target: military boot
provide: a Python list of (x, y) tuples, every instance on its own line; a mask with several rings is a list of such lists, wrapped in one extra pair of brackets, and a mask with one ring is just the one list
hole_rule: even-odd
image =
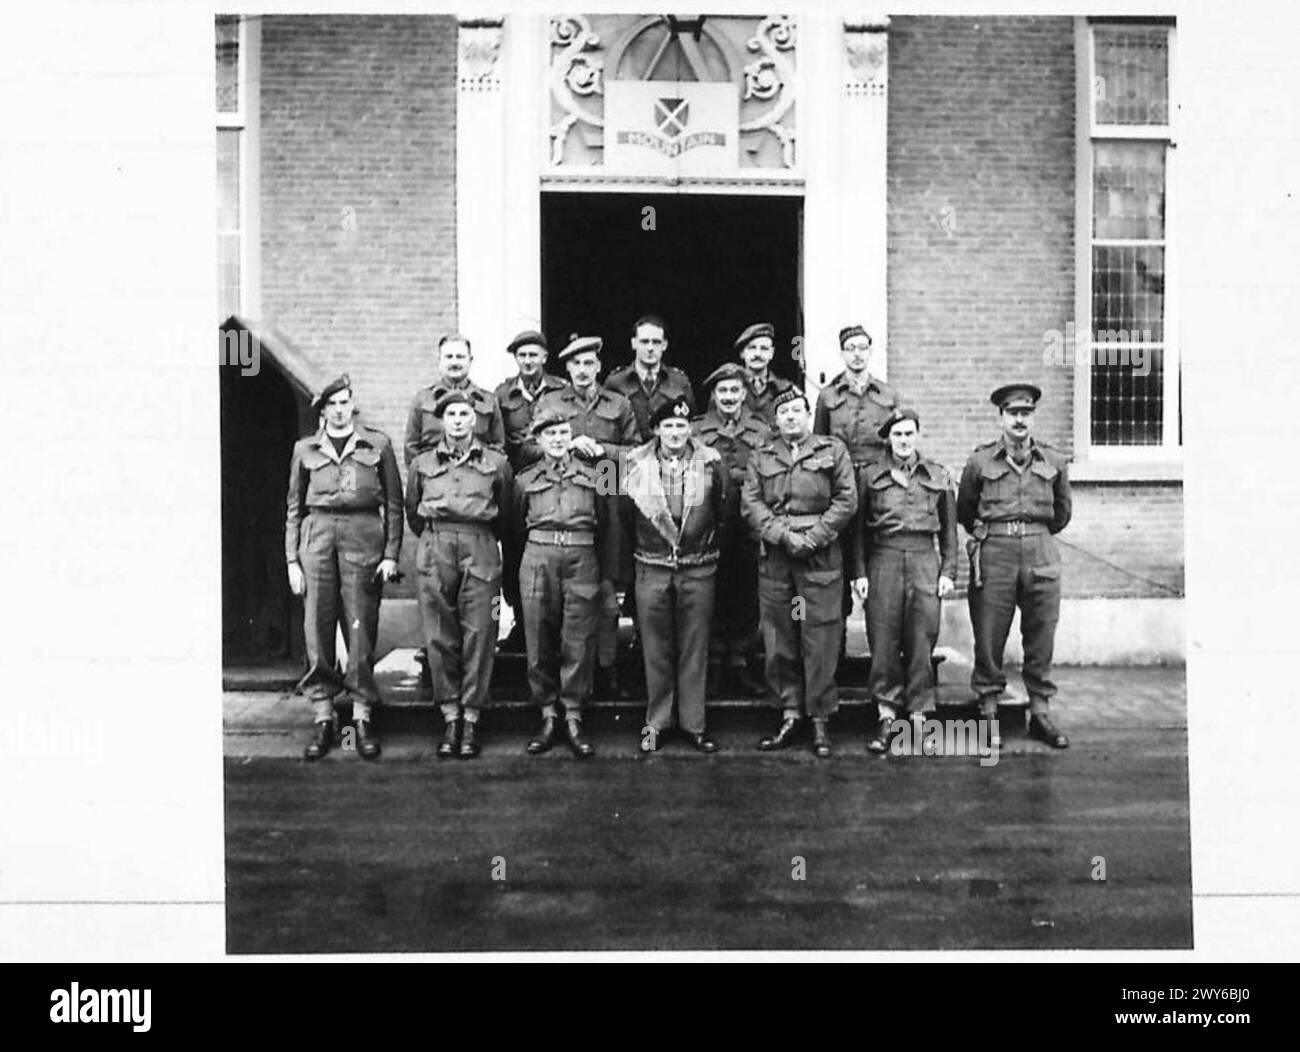
[(441, 759), (454, 757), (457, 753), (460, 737), (460, 719), (446, 719), (443, 740), (437, 750), (437, 756)]
[(320, 721), (315, 724), (315, 736), (311, 743), (306, 747), (304, 755), (308, 761), (315, 761), (326, 755), (330, 750), (334, 742), (333, 725), (331, 721)]

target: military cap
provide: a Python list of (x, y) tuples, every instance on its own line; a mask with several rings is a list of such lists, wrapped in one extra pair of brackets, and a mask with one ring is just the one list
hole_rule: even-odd
[(774, 413), (780, 406), (797, 399), (803, 400), (806, 408), (809, 406), (808, 399), (802, 388), (794, 385), (777, 394), (773, 400), (772, 407)]
[(344, 373), (328, 383), (320, 392), (312, 402), (313, 410), (319, 413), (323, 410), (330, 397), (343, 390), (351, 390), (351, 382), (348, 374)]
[(734, 362), (727, 362), (712, 372), (704, 381), (704, 390), (710, 390), (718, 383), (724, 380), (744, 380), (746, 372), (743, 366)]
[(549, 427), (569, 423), (569, 419), (553, 408), (545, 408), (537, 412), (532, 421), (530, 427), (531, 434), (536, 437), (540, 435), (542, 431)]
[(775, 335), (774, 325), (766, 322), (759, 322), (751, 325), (744, 329), (736, 339), (733, 345), (733, 350), (738, 353), (750, 342), (755, 339), (764, 336), (774, 339)]
[(513, 354), (522, 347), (535, 345), (549, 352), (549, 346), (544, 335), (536, 330), (524, 330), (515, 336), (507, 346), (507, 353)]
[(856, 336), (865, 337), (870, 343), (872, 339), (869, 333), (860, 325), (855, 324), (842, 328), (839, 332), (839, 343), (842, 350), (848, 340)]
[(1014, 407), (1023, 406), (1034, 408), (1042, 395), (1041, 389), (1032, 383), (1024, 382), (1015, 382), (1000, 386), (993, 391), (990, 397), (990, 401), (1001, 410)]
[(593, 351), (599, 354), (603, 347), (603, 340), (597, 336), (582, 337), (576, 334), (572, 334), (569, 342), (558, 354), (559, 361), (563, 361), (574, 355)]
[(438, 418), (442, 418), (449, 407), (456, 404), (463, 404), (473, 408), (473, 402), (464, 390), (457, 389), (447, 391), (436, 400), (434, 407), (434, 413)]
[(692, 414), (691, 404), (683, 397), (678, 398), (661, 404), (653, 413), (650, 418), (651, 427), (655, 428), (663, 421), (669, 419), (679, 419), (689, 421)]
[(895, 407), (877, 430), (880, 438), (888, 438), (890, 432), (895, 425), (904, 420), (911, 420), (920, 428), (919, 414), (915, 410), (909, 407)]

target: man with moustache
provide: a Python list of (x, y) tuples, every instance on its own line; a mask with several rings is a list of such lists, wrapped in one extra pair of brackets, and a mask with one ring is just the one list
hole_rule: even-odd
[(896, 408), (881, 425), (880, 432), (890, 446), (883, 458), (867, 466), (860, 476), (860, 506), (851, 535), (849, 570), (854, 592), (863, 603), (872, 658), (868, 686), (878, 711), (877, 728), (866, 744), (869, 751), (883, 754), (889, 746), (893, 724), (900, 712), (921, 713), (932, 688), (931, 656), (940, 630), (941, 600), (953, 595), (957, 553), (957, 530), (954, 487), (947, 469), (918, 453), (919, 415), (911, 408)]
[[(293, 595), (304, 596), (304, 628), (309, 668), (298, 686), (313, 705), (316, 734), (304, 753), (307, 760), (316, 760), (327, 754), (334, 743), (334, 699), (351, 698), (359, 752), (365, 760), (379, 757), (381, 749), (371, 721), (372, 707), (380, 700), (374, 677), (374, 655), (383, 582), (395, 580), (402, 538), (401, 483), (393, 447), (386, 434), (356, 422), (351, 382), (346, 373), (327, 385), (313, 402), (313, 407), (323, 418), (323, 430), (294, 444), (289, 473), (285, 545), (288, 580)], [(336, 627), (343, 624), (348, 648), (347, 674), (341, 680), (336, 669)]]
[[(522, 456), (525, 443), (531, 436), (531, 425), (537, 404), (544, 395), (564, 387), (564, 381), (544, 371), (550, 349), (544, 335), (534, 330), (524, 330), (508, 343), (507, 353), (513, 355), (517, 366), (517, 375), (502, 382), (494, 392), (504, 423), (506, 455), (516, 476), (526, 465)], [(503, 538), (503, 596), (516, 617), (511, 631), (500, 643), (501, 650), (517, 651), (525, 647), (524, 627), (519, 580), (519, 567), (522, 551), (516, 547), (513, 532), (508, 532)]]
[[(621, 457), (638, 442), (634, 411), (625, 397), (598, 385), (603, 344), (599, 337), (582, 337), (574, 334), (558, 356), (568, 372), (570, 383), (560, 390), (549, 392), (538, 401), (537, 412), (553, 411), (570, 423), (573, 435), (572, 451), (575, 456), (596, 467), (606, 492), (617, 492)], [(602, 581), (598, 633), (597, 666), (595, 692), (601, 696), (624, 698), (629, 696), (619, 681), (617, 665), (618, 596), (611, 582)], [(522, 456), (524, 463), (531, 463), (542, 455), (537, 439), (532, 437), (524, 446)]]
[[(983, 717), (995, 721), (997, 705), (1006, 685), (1002, 659), (1015, 610), (1020, 609), (1024, 659), (1022, 673), (1030, 701), (1030, 736), (1064, 750), (1070, 743), (1049, 718), (1049, 704), (1057, 689), (1049, 677), (1060, 604), (1060, 555), (1053, 537), (1068, 525), (1073, 510), (1066, 455), (1032, 437), (1036, 406), (1043, 392), (1033, 383), (1017, 382), (997, 387), (989, 398), (999, 411), (1001, 437), (974, 448), (963, 470), (957, 497), (957, 519), (970, 535), (971, 579), (968, 598), (974, 638), (974, 666), (971, 679)], [(994, 721), (993, 742), (999, 741)]]
[(666, 324), (655, 314), (645, 314), (633, 323), (631, 343), (634, 359), (632, 363), (610, 373), (605, 382), (605, 387), (627, 398), (636, 417), (639, 439), (643, 443), (653, 437), (652, 416), (663, 405), (684, 398), (695, 412), (692, 385), (683, 370), (663, 364), (663, 357), (668, 347)]
[[(757, 584), (758, 546), (756, 538), (745, 527), (732, 531), (726, 544), (721, 546), (716, 579), (717, 593), (727, 600), (717, 607), (710, 639), (708, 693), (728, 688), (750, 697), (762, 694), (762, 686), (750, 675), (749, 662), (756, 650), (758, 627), (758, 601)], [(750, 411), (746, 403), (745, 369), (733, 361), (720, 366), (703, 383), (710, 393), (707, 411), (693, 422), (693, 436), (702, 444), (719, 452), (729, 472), (735, 515), (739, 514), (739, 495), (746, 468), (753, 452), (771, 440), (772, 430), (762, 417)]]
[(601, 493), (596, 468), (572, 455), (572, 425), (557, 412), (544, 410), (535, 415), (531, 428), (544, 456), (515, 477), (509, 525), (523, 549), (520, 575), (526, 631), (528, 681), (533, 700), (542, 709), (542, 728), (526, 747), (531, 756), (551, 750), (556, 734), (556, 724), (562, 707), (570, 746), (581, 759), (594, 755), (594, 747), (582, 730), (583, 710), (591, 693), (601, 581), (614, 581), (619, 571), (616, 493)]
[[(887, 442), (880, 437), (880, 428), (900, 401), (898, 392), (888, 384), (871, 375), (868, 370), (872, 354), (872, 338), (861, 325), (850, 325), (840, 330), (839, 341), (845, 369), (820, 391), (817, 401), (813, 429), (816, 434), (835, 435), (845, 443), (860, 485), (863, 471), (887, 453)], [(842, 616), (847, 619), (852, 609), (852, 595), (847, 577), (842, 590), (841, 605)], [(850, 555), (846, 548), (846, 566)], [(847, 531), (843, 540), (847, 544)]]
[(770, 426), (775, 426), (775, 400), (794, 388), (792, 383), (770, 372), (770, 364), (774, 356), (774, 328), (770, 323), (760, 322), (751, 325), (741, 332), (734, 343), (733, 348), (745, 368), (746, 398), (750, 411), (762, 418)]
[(497, 634), (497, 602), (501, 573), (498, 537), (511, 493), (512, 475), (504, 453), (475, 438), (476, 407), (469, 394), (462, 390), (445, 391), (434, 407), (441, 424), (438, 444), (417, 455), (410, 465), (405, 501), (408, 524), (420, 539), (416, 557), (418, 599), (435, 702), (439, 705), (445, 721), (444, 738), (437, 751), (438, 758), (472, 759), (480, 754), (477, 721), (488, 696)]
[(759, 575), (760, 614), (766, 654), (766, 676), (769, 689), (782, 706), (782, 722), (776, 734), (759, 741), (760, 751), (789, 747), (804, 716), (812, 718), (814, 754), (828, 758), (832, 749), (826, 725), (837, 704), (834, 670), (844, 625), (838, 609), (843, 563), (839, 537), (858, 509), (857, 491), (848, 451), (838, 437), (812, 435), (810, 407), (803, 393), (793, 388), (778, 396), (775, 403), (777, 435), (750, 458), (741, 497), (743, 515), (760, 542)]
[(717, 745), (707, 733), (705, 714), (705, 679), (719, 542), (732, 527), (728, 519), (730, 476), (718, 452), (691, 439), (691, 405), (684, 397), (660, 406), (651, 418), (656, 437), (628, 453), (622, 501), (623, 534), (634, 551), (638, 618), (642, 631), (648, 709), (639, 749), (646, 754), (658, 750), (660, 735), (677, 722), (692, 746), (703, 753), (717, 752)]
[(504, 424), (500, 408), (494, 395), (469, 380), (472, 352), (469, 339), (459, 334), (449, 334), (442, 337), (438, 344), (438, 379), (417, 392), (408, 415), (405, 437), (405, 463), (408, 468), (417, 454), (436, 445), (442, 434), (441, 418), (436, 408), (441, 396), (452, 391), (459, 391), (467, 397), (475, 413), (474, 435), (483, 444), (504, 451), (506, 439)]

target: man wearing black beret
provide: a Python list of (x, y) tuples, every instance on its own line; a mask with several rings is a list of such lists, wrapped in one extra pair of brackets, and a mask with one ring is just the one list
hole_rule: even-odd
[(1032, 437), (1036, 406), (1043, 392), (1033, 383), (1019, 382), (1000, 386), (989, 396), (999, 413), (1002, 436), (973, 450), (963, 470), (957, 498), (957, 519), (972, 537), (966, 546), (971, 557), (971, 581), (968, 596), (974, 639), (974, 665), (971, 680), (984, 717), (995, 721), (998, 700), (1007, 686), (1003, 666), (1005, 645), (1016, 609), (1020, 609), (1024, 659), (1022, 673), (1030, 701), (1030, 735), (1057, 749), (1070, 744), (1049, 717), (1049, 704), (1057, 689), (1049, 676), (1061, 598), (1061, 562), (1054, 536), (1068, 525), (1073, 510), (1066, 455)]
[[(334, 700), (351, 698), (357, 733), (357, 751), (366, 759), (378, 758), (380, 747), (370, 715), (380, 700), (374, 677), (374, 656), (383, 583), (395, 579), (402, 538), (401, 484), (393, 445), (386, 434), (356, 422), (351, 381), (345, 374), (324, 387), (312, 405), (323, 418), (322, 430), (295, 443), (289, 473), (285, 546), (289, 585), (294, 595), (304, 596), (304, 628), (309, 668), (298, 687), (313, 705), (316, 735), (304, 754), (309, 761), (326, 755), (334, 743)], [(346, 627), (348, 656), (346, 674), (341, 680), (336, 671), (335, 632), (340, 623)]]
[(641, 628), (648, 704), (640, 748), (644, 753), (657, 751), (660, 735), (677, 722), (694, 748), (709, 754), (718, 748), (707, 733), (705, 715), (705, 680), (719, 540), (731, 526), (727, 518), (730, 477), (719, 453), (691, 439), (691, 403), (682, 398), (661, 406), (652, 417), (656, 437), (629, 452), (623, 482), (622, 512), (623, 532), (634, 551), (636, 604)]
[(877, 728), (866, 744), (871, 752), (883, 753), (888, 747), (895, 718), (902, 712), (921, 713), (932, 694), (931, 656), (940, 630), (941, 600), (953, 594), (956, 573), (957, 535), (954, 485), (946, 468), (918, 453), (919, 414), (909, 408), (896, 408), (880, 426), (880, 436), (890, 444), (885, 457), (868, 465), (859, 476), (860, 505), (849, 547), (850, 564), (847, 568), (856, 595), (864, 604), (871, 659), (868, 688), (877, 708)]
[(746, 327), (733, 342), (733, 350), (745, 368), (746, 400), (749, 410), (762, 418), (770, 426), (775, 426), (775, 402), (778, 397), (795, 388), (790, 381), (771, 373), (770, 367), (775, 351), (775, 328), (768, 322), (759, 322)]

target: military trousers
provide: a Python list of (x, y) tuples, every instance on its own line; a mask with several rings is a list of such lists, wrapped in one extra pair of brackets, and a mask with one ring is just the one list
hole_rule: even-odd
[(970, 684), (986, 706), (1004, 692), (1007, 680), (1003, 670), (1004, 651), (1015, 611), (1019, 606), (1024, 657), (1023, 676), (1033, 712), (1045, 712), (1056, 688), (1050, 677), (1054, 643), (1060, 608), (1060, 556), (1055, 540), (1047, 532), (1025, 536), (990, 536), (982, 542), (980, 556), (982, 587), (969, 589), (968, 600), (974, 636), (974, 665)]
[(842, 552), (838, 541), (808, 557), (794, 559), (777, 546), (767, 545), (760, 556), (758, 581), (761, 627), (765, 650), (765, 674), (768, 688), (787, 717), (829, 718), (838, 704), (834, 677), (844, 626), (840, 608), (842, 581)]
[(487, 701), (498, 631), (501, 560), (496, 538), (487, 524), (431, 523), (420, 536), (416, 557), (418, 576), (417, 595), (435, 700), (449, 717), (459, 707), (472, 721)]
[(559, 546), (528, 541), (518, 570), (527, 656), (527, 678), (532, 698), (550, 718), (558, 715), (557, 703), (563, 707), (565, 718), (579, 718), (591, 692), (593, 669), (596, 653), (596, 629), (600, 598), (599, 568), (594, 546)]
[(716, 592), (726, 598), (717, 608), (717, 613), (710, 638), (710, 657), (733, 667), (744, 667), (757, 648), (758, 622), (758, 546), (754, 537), (735, 538), (721, 553), (717, 565)]
[(912, 533), (873, 539), (867, 566), (868, 594), (866, 604), (866, 623), (871, 654), (868, 688), (873, 701), (893, 706), (897, 710), (922, 711), (933, 697), (932, 653), (939, 635), (941, 602), (936, 591), (940, 566), (932, 534)]
[[(374, 677), (374, 655), (383, 585), (375, 577), (384, 552), (385, 528), (379, 509), (347, 512), (312, 509), (303, 522), (298, 555), (306, 582), (304, 601), (304, 626), (308, 668), (298, 687), (312, 703), (316, 722), (332, 721), (334, 697), (350, 698), (355, 719), (369, 719), (371, 705), (380, 701)], [(336, 629), (341, 626), (344, 630), (348, 653), (346, 673), (341, 679), (336, 669)]]
[(635, 592), (641, 634), (647, 694), (646, 725), (662, 730), (674, 726), (674, 702), (677, 723), (686, 733), (699, 734), (705, 731), (705, 691), (710, 627), (714, 609), (716, 564), (668, 567), (636, 562)]

